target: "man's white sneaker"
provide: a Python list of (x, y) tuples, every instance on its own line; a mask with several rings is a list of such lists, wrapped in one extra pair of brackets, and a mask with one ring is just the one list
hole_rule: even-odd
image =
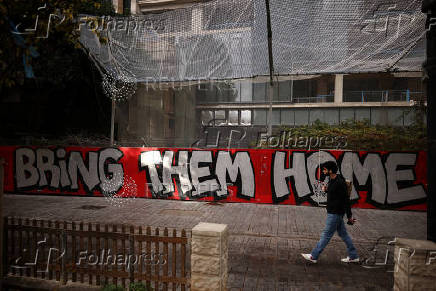
[(305, 259), (312, 262), (313, 263), (317, 263), (317, 260), (313, 259), (311, 255), (312, 254), (301, 254), (303, 257)]
[(351, 258), (347, 256), (347, 258), (345, 258), (341, 259), (342, 262), (349, 263), (357, 263), (359, 262), (359, 258), (353, 259), (349, 259)]

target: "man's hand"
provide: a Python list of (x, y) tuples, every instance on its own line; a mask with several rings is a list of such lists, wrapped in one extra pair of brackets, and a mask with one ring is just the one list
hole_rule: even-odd
[(327, 186), (323, 185), (321, 188), (322, 191), (325, 192), (327, 191)]
[(356, 221), (356, 219), (352, 217), (348, 218), (347, 224), (349, 225), (353, 225)]

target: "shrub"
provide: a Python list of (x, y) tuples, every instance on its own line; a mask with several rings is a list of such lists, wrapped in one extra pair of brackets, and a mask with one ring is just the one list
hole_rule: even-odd
[(112, 284), (109, 284), (105, 285), (102, 289), (102, 291), (124, 291), (124, 288), (123, 287)]
[(310, 125), (299, 126), (293, 127), (283, 126), (274, 132), (272, 136), (279, 136), (281, 131), (292, 132), (292, 136), (305, 137), (320, 137), (324, 136), (337, 137), (345, 137), (347, 141), (346, 147), (341, 149), (365, 151), (366, 150), (386, 150), (390, 151), (423, 150), (427, 150), (427, 129), (423, 123), (415, 123), (410, 126), (399, 127), (395, 126), (391, 126), (371, 125), (368, 120), (358, 121), (353, 121), (349, 120), (337, 125), (331, 125), (317, 121)]
[(136, 282), (134, 283), (130, 283), (129, 288), (130, 291), (153, 291), (153, 288), (149, 287), (148, 287), (141, 282)]

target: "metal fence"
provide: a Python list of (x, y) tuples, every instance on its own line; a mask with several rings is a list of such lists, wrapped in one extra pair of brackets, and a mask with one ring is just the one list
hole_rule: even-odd
[(185, 230), (178, 231), (174, 229), (170, 232), (167, 228), (163, 230), (125, 225), (94, 224), (90, 223), (41, 220), (6, 217), (4, 221), (4, 239), (6, 243), (3, 250), (4, 275), (14, 275), (60, 281), (63, 285), (69, 281), (101, 286), (109, 284), (120, 285), (124, 287), (134, 282), (142, 282), (145, 286), (160, 290), (185, 290), (189, 287), (190, 259), (187, 234)]

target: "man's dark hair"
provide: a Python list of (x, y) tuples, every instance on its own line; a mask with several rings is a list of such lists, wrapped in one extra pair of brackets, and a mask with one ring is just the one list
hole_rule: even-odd
[(328, 161), (326, 162), (321, 165), (321, 169), (326, 168), (329, 172), (331, 169), (332, 173), (336, 174), (338, 170), (338, 166), (337, 166), (336, 162), (332, 161)]

